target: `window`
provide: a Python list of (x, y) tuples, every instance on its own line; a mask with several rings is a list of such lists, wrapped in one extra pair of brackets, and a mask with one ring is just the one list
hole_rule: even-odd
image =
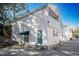
[(53, 31), (53, 36), (58, 36), (58, 31), (54, 30)]

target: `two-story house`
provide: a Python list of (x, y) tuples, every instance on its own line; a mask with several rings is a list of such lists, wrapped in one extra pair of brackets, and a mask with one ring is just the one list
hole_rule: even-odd
[(28, 43), (30, 45), (36, 45), (34, 44), (45, 46), (52, 46), (59, 43), (60, 39), (59, 37), (60, 29), (60, 21), (57, 9), (57, 7), (52, 5), (44, 5), (46, 6), (42, 6), (34, 10), (24, 17), (23, 17), (12, 23), (12, 40), (15, 41), (17, 41), (20, 45), (23, 41), (23, 43)]

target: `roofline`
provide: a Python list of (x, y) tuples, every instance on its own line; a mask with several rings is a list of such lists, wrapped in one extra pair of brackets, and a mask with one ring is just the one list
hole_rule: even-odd
[[(29, 12), (27, 15), (24, 16), (17, 19), (14, 21), (12, 23), (16, 22), (17, 21), (21, 20), (23, 18), (28, 16), (40, 10), (41, 10), (47, 7), (47, 6), (54, 6), (54, 5), (51, 5), (51, 4), (45, 4), (33, 10), (33, 11)], [(55, 6), (56, 7), (56, 6)], [(56, 15), (57, 15), (57, 14)]]
[(30, 12), (26, 15), (17, 19), (16, 20), (16, 21), (11, 22), (13, 23), (21, 19), (30, 15), (34, 13), (47, 7), (49, 5), (47, 4), (43, 5), (42, 7), (40, 6), (42, 8), (39, 8), (39, 7), (34, 10)]

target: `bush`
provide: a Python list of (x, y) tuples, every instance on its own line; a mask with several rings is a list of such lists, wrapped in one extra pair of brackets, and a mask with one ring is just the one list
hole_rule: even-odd
[(79, 32), (79, 29), (77, 29), (72, 32), (73, 37), (78, 37), (79, 35), (78, 36)]

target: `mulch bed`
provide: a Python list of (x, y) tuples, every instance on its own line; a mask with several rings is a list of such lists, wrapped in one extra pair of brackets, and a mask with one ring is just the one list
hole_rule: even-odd
[(10, 42), (2, 42), (4, 41), (0, 42), (0, 48), (4, 48), (10, 46), (12, 46), (18, 43), (12, 41)]

